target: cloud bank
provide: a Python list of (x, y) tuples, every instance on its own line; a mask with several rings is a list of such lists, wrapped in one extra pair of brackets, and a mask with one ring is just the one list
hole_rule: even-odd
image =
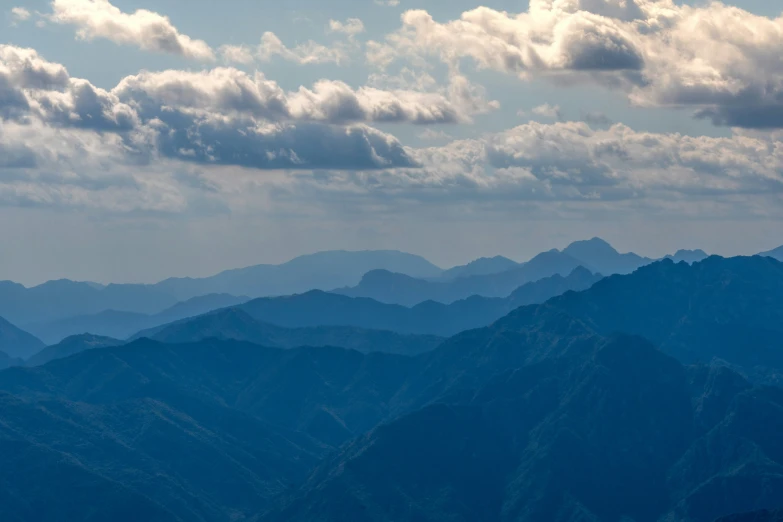
[(448, 65), (468, 57), (479, 67), (516, 75), (523, 79), (540, 77), (561, 83), (589, 82), (624, 91), (631, 102), (639, 106), (691, 108), (699, 118), (707, 118), (717, 125), (753, 128), (782, 128), (783, 121), (783, 16), (772, 19), (716, 2), (697, 7), (676, 5), (672, 0), (531, 0), (528, 12), (514, 15), (484, 7), (465, 12), (458, 20), (438, 22), (425, 10), (410, 10), (402, 15), (403, 27), (383, 43), (373, 42), (369, 59), (382, 66), (400, 58), (437, 57)]

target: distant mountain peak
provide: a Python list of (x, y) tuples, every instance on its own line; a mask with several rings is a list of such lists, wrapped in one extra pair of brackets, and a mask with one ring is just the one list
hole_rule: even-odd
[(562, 251), (572, 255), (580, 253), (588, 252), (594, 255), (600, 254), (609, 255), (615, 255), (619, 253), (609, 242), (597, 237), (588, 240), (576, 241), (572, 243)]

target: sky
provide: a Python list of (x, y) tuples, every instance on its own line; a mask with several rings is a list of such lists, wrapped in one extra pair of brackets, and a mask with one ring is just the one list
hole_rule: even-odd
[(57, 278), (111, 282), (152, 282), (171, 276), (204, 276), (235, 267), (281, 262), (301, 254), (330, 249), (397, 249), (419, 254), (444, 267), (498, 254), (522, 261), (539, 252), (598, 235), (620, 250), (656, 257), (687, 247), (724, 255), (752, 254), (783, 245), (783, 7), (766, 0), (737, 0), (731, 3), (660, 0), (449, 0), (221, 0), (9, 0), (0, 10), (0, 277), (30, 285)]

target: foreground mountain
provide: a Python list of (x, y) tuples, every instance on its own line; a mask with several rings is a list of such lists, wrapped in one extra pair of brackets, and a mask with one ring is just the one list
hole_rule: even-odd
[[(274, 374), (265, 364), (278, 360), (278, 372), (287, 368), (276, 354), (262, 353), (257, 346), (230, 347), (226, 346), (179, 347), (179, 353), (166, 351), (165, 347), (141, 344), (130, 347), (90, 351), (34, 369), (12, 369), (0, 374), (1, 389), (14, 391), (14, 395), (0, 392), (0, 409), (3, 421), (0, 425), (0, 496), (5, 521), (95, 520), (226, 521), (258, 512), (268, 499), (306, 476), (307, 470), (323, 455), (325, 447), (305, 435), (269, 425), (257, 417), (225, 404), (238, 378), (248, 387), (256, 377), (242, 368)], [(211, 377), (211, 383), (198, 383)]]
[(739, 257), (726, 259), (714, 256), (693, 265), (663, 261), (642, 268), (630, 275), (605, 278), (584, 292), (563, 294), (537, 307), (519, 309), (503, 320), (512, 322), (537, 321), (541, 315), (567, 314), (584, 322), (600, 333), (624, 332), (641, 335), (685, 363), (706, 362), (717, 359), (733, 366), (752, 379), (772, 383), (783, 383), (783, 351), (781, 343), (783, 336), (783, 263), (768, 257)]
[(248, 297), (238, 297), (227, 294), (209, 294), (178, 303), (159, 313), (151, 315), (113, 310), (106, 310), (97, 314), (72, 317), (49, 322), (31, 324), (27, 328), (47, 344), (56, 344), (68, 337), (88, 333), (100, 336), (121, 339), (126, 339), (138, 331), (151, 328), (182, 319), (199, 315), (218, 309), (237, 305), (249, 301)]
[(212, 341), (189, 345), (167, 345), (144, 340), (122, 347), (88, 351), (35, 368), (16, 368), (0, 373), (0, 462), (0, 499), (3, 503), (3, 519), (43, 522), (53, 520), (180, 520), (223, 521), (246, 519), (264, 510), (269, 499), (306, 478), (307, 470), (325, 456), (325, 452), (372, 428), (389, 414), (388, 402), (409, 373), (414, 359), (384, 354), (361, 355), (357, 352), (333, 348), (279, 350), (230, 341)]
[(119, 346), (126, 343), (121, 340), (89, 334), (80, 335), (69, 337), (57, 344), (45, 348), (28, 359), (25, 363), (28, 366), (37, 366), (42, 365), (54, 360), (64, 358), (87, 350)]
[(303, 346), (332, 346), (356, 350), (363, 353), (380, 352), (408, 355), (416, 355), (433, 350), (444, 340), (440, 337), (424, 335), (403, 335), (388, 331), (368, 330), (343, 326), (322, 326), (307, 328), (290, 329), (263, 323), (254, 319), (248, 313), (236, 308), (232, 308), (181, 321), (150, 331), (142, 331), (135, 338), (148, 337), (156, 341), (167, 343), (195, 343), (209, 338), (245, 341), (269, 347), (284, 348), (291, 348)]
[(11, 358), (25, 359), (36, 353), (45, 347), (44, 343), (39, 339), (27, 332), (18, 328), (0, 316), (0, 352), (4, 353)]
[(459, 335), (428, 356), (397, 397), (398, 403), (416, 409), (360, 438), (320, 465), (303, 486), (283, 496), (275, 508), (261, 518), (264, 522), (377, 521), (568, 521), (667, 520), (709, 522), (728, 513), (774, 506), (783, 498), (783, 440), (774, 435), (783, 427), (783, 389), (755, 388), (723, 366), (686, 368), (641, 339), (625, 336), (596, 337), (584, 324), (562, 315), (542, 318), (538, 325), (513, 325), (510, 321)]
[(431, 301), (425, 302), (410, 308), (399, 305), (382, 303), (368, 298), (353, 298), (333, 293), (315, 291), (299, 295), (276, 298), (264, 298), (251, 301), (238, 307), (259, 321), (289, 328), (296, 328), (331, 325), (350, 326), (367, 329), (391, 331), (408, 334), (453, 335), (464, 330), (485, 326), (502, 317), (518, 307), (542, 302), (568, 291), (586, 289), (602, 278), (579, 266), (566, 277), (556, 275), (523, 285), (506, 298), (490, 298), (475, 296), (448, 305)]
[(181, 300), (212, 293), (224, 293), (257, 297), (295, 294), (315, 289), (328, 290), (357, 284), (363, 275), (371, 270), (382, 269), (419, 278), (438, 277), (443, 271), (422, 257), (397, 251), (364, 251), (360, 252), (330, 251), (299, 257), (280, 265), (262, 265), (223, 272), (214, 276), (200, 279), (180, 278), (169, 279), (156, 284), (155, 288), (175, 296)]

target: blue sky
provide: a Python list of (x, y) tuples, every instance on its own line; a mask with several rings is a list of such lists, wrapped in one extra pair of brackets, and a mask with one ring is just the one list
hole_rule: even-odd
[(105, 281), (152, 281), (172, 275), (205, 275), (227, 268), (276, 261), (322, 249), (394, 248), (419, 253), (444, 266), (499, 253), (519, 260), (573, 240), (600, 235), (622, 249), (656, 257), (686, 246), (723, 254), (753, 253), (783, 244), (783, 132), (783, 9), (758, 0), (728, 4), (658, 0), (603, 0), (467, 1), (402, 0), (394, 7), (371, 0), (314, 1), (182, 0), (16, 0), (0, 16), (0, 219), (0, 241), (9, 246), (0, 257), (0, 277), (30, 284), (57, 277)]

